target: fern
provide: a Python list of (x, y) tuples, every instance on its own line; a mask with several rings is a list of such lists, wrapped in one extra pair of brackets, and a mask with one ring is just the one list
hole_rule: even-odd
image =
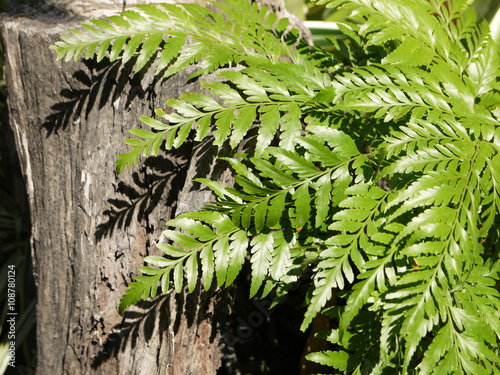
[[(276, 23), (276, 15), (272, 14), (266, 17), (267, 9), (233, 0), (226, 3), (215, 3), (223, 13), (212, 11), (195, 4), (170, 5), (165, 3), (160, 6), (144, 5), (137, 6), (138, 11), (125, 11), (119, 16), (108, 17), (108, 21), (96, 20), (83, 26), (87, 33), (75, 30), (51, 47), (57, 51), (59, 59), (91, 58), (95, 52), (98, 61), (103, 60), (110, 45), (109, 61), (114, 61), (120, 56), (124, 64), (137, 53), (136, 72), (144, 67), (156, 54), (160, 53), (156, 70), (157, 75), (166, 70), (163, 76), (166, 78), (198, 62), (198, 69), (190, 78), (209, 74), (222, 67), (239, 64), (257, 67), (237, 72), (226, 71), (218, 74), (244, 89), (236, 91), (227, 84), (219, 82), (205, 84), (208, 90), (223, 101), (223, 107), (205, 95), (187, 94), (177, 100), (171, 99), (166, 104), (176, 112), (169, 114), (157, 109), (157, 115), (167, 120), (169, 125), (147, 117), (142, 117), (141, 121), (152, 128), (155, 132), (134, 130), (130, 132), (144, 140), (130, 139), (126, 143), (134, 148), (130, 152), (120, 155), (116, 164), (118, 174), (127, 167), (138, 162), (140, 155), (156, 154), (165, 138), (165, 148), (177, 147), (184, 142), (193, 126), (197, 127), (197, 140), (205, 137), (209, 130), (211, 123), (215, 118), (215, 143), (220, 144), (229, 136), (233, 147), (241, 141), (259, 112), (262, 123), (256, 152), (261, 153), (270, 143), (276, 133), (280, 110), (290, 113), (282, 132), (282, 145), (290, 149), (294, 138), (300, 131), (301, 108), (320, 90), (331, 84), (329, 77), (320, 67), (305, 58), (305, 48), (291, 48), (296, 38), (291, 34), (284, 36), (288, 23), (285, 18)], [(184, 49), (187, 39), (191, 41)], [(238, 8), (237, 13), (232, 7)]]
[[(306, 329), (320, 312), (330, 315), (339, 328), (318, 334), (330, 342), (331, 350), (310, 354), (307, 358), (345, 373), (500, 374), (499, 344), (500, 330), (498, 285), (500, 264), (496, 250), (500, 196), (499, 52), (484, 21), (479, 23), (465, 0), (385, 0), (321, 0), (317, 3), (354, 9), (350, 22), (340, 26), (346, 39), (332, 39), (333, 55), (299, 41), (296, 32), (287, 33), (287, 22), (267, 13), (267, 9), (238, 0), (213, 3), (220, 12), (193, 5), (144, 5), (104, 20), (95, 20), (53, 46), (60, 58), (91, 58), (128, 61), (136, 55), (136, 72), (156, 56), (156, 72), (166, 78), (194, 64), (197, 69), (191, 79), (216, 73), (220, 80), (203, 84), (209, 94), (187, 93), (167, 101), (168, 110), (156, 109), (156, 117), (141, 117), (141, 121), (153, 130), (135, 129), (130, 132), (137, 137), (126, 141), (133, 149), (118, 156), (117, 171), (138, 162), (141, 155), (157, 154), (162, 144), (167, 149), (178, 147), (192, 134), (197, 142), (208, 137), (218, 146), (226, 142), (235, 150), (254, 127), (257, 131), (255, 148), (248, 154), (237, 154), (223, 159), (232, 169), (236, 185), (230, 188), (206, 179), (200, 179), (218, 198), (198, 212), (185, 213), (167, 223), (166, 242), (158, 245), (164, 256), (150, 256), (120, 302), (120, 313), (138, 301), (169, 290), (171, 277), (176, 292), (195, 290), (199, 279), (205, 289), (232, 285), (248, 258), (251, 266), (250, 296), (265, 296), (275, 289), (277, 302), (308, 267), (314, 269), (302, 329)], [(340, 304), (324, 310), (337, 288)], [(238, 70), (221, 69), (238, 66)]]

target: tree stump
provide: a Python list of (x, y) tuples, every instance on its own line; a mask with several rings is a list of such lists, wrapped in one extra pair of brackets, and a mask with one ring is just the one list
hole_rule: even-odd
[[(48, 4), (25, 2), (10, 7), (10, 14), (4, 16), (1, 31), (6, 58), (5, 70), (10, 120), (28, 193), (32, 226), (32, 253), (38, 294), (37, 309), (37, 374), (214, 374), (220, 365), (221, 351), (212, 315), (214, 302), (202, 293), (186, 296), (164, 296), (132, 308), (121, 318), (117, 309), (121, 296), (149, 252), (158, 253), (154, 246), (169, 219), (177, 212), (200, 208), (211, 196), (205, 191), (198, 191), (191, 181), (194, 175), (219, 173), (213, 167), (216, 150), (211, 146), (187, 144), (182, 149), (153, 158), (117, 177), (114, 171), (114, 163), (118, 154), (128, 149), (124, 143), (128, 130), (138, 126), (140, 115), (150, 115), (170, 97), (178, 97), (182, 92), (200, 90), (199, 83), (186, 84), (188, 72), (179, 74), (165, 82), (154, 77), (154, 68), (136, 76), (132, 75), (133, 62), (124, 66), (93, 61), (64, 63), (55, 61), (55, 53), (48, 47), (71, 28), (78, 28), (85, 15)], [(103, 9), (109, 14), (121, 10), (122, 0), (103, 2)], [(89, 7), (92, 17), (103, 10)], [(201, 171), (199, 158), (205, 158)]]

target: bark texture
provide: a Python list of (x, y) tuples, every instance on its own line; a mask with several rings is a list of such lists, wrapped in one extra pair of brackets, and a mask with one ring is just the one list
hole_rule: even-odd
[[(153, 114), (153, 108), (162, 107), (167, 98), (179, 96), (183, 92), (201, 90), (198, 83), (185, 84), (190, 72), (181, 73), (165, 82), (153, 77), (154, 69), (132, 77), (133, 61), (123, 67), (90, 61), (65, 63), (55, 61), (55, 53), (47, 47), (87, 18), (122, 10), (123, 0), (75, 1), (46, 1), (19, 0), (11, 3), (0, 27), (6, 58), (5, 71), (10, 122), (28, 194), (32, 227), (32, 253), (35, 277), (38, 288), (37, 319), (37, 374), (215, 374), (221, 363), (221, 350), (216, 324), (216, 300), (204, 293), (176, 296), (172, 294), (139, 304), (120, 317), (117, 310), (120, 298), (147, 254), (158, 253), (153, 244), (161, 237), (165, 222), (179, 213), (200, 208), (211, 196), (191, 181), (194, 177), (207, 176), (224, 181), (230, 178), (228, 172), (217, 168), (214, 161), (220, 150), (207, 145), (189, 143), (178, 150), (149, 159), (139, 167), (127, 170), (118, 179), (114, 172), (114, 162), (118, 154), (128, 149), (122, 142), (128, 137), (127, 130), (138, 126), (138, 116)], [(127, 0), (127, 6), (138, 2)]]

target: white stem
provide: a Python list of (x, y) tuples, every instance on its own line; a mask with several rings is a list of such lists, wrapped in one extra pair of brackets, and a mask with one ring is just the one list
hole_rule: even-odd
[(490, 28), (492, 37), (494, 41), (498, 44), (500, 44), (500, 8), (499, 8), (496, 13), (491, 22), (490, 23)]

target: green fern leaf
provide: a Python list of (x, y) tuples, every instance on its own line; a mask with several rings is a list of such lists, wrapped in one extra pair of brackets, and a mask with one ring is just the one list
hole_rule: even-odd
[(213, 252), (212, 245), (208, 244), (200, 253), (200, 256), (202, 268), (202, 280), (205, 291), (207, 291), (211, 288), (214, 272), (214, 257)]
[(346, 304), (326, 310), (340, 327), (327, 333), (336, 350), (312, 354), (307, 358), (345, 373), (452, 373), (483, 374), (498, 373), (500, 324), (499, 262), (495, 262), (500, 198), (500, 110), (498, 48), (490, 37), (486, 23), (477, 23), (474, 11), (467, 9), (467, 0), (382, 0), (318, 0), (318, 5), (343, 6), (354, 11), (350, 21), (340, 27), (347, 39), (332, 39), (333, 54), (299, 43), (295, 32), (287, 33), (288, 21), (280, 21), (264, 7), (237, 0), (211, 1), (214, 10), (194, 4), (141, 5), (138, 10), (87, 23), (82, 30), (72, 30), (52, 47), (61, 59), (106, 58), (124, 63), (136, 57), (135, 72), (147, 68), (154, 56), (158, 56), (156, 73), (168, 77), (196, 64), (190, 79), (217, 72), (218, 80), (202, 84), (207, 94), (188, 93), (167, 101), (168, 110), (156, 109), (156, 118), (141, 117), (146, 129), (131, 130), (130, 151), (118, 157), (117, 172), (138, 161), (139, 157), (158, 153), (162, 143), (167, 150), (181, 145), (193, 133), (197, 142), (209, 137), (211, 142), (237, 149), (249, 134), (255, 137), (253, 155), (239, 154), (226, 160), (234, 171), (234, 187), (199, 178), (218, 198), (198, 212), (186, 213), (171, 221), (164, 235), (174, 244), (158, 244), (164, 256), (151, 256), (120, 302), (120, 312), (138, 301), (168, 290), (171, 275), (176, 292), (194, 291), (200, 278), (205, 290), (209, 290), (215, 277), (219, 287), (232, 285), (249, 256), (251, 269), (250, 296), (266, 296), (276, 290), (276, 304), (307, 269), (313, 270), (302, 331), (332, 299), (334, 287)]
[[(382, 63), (387, 64), (400, 64), (411, 67), (414, 67), (422, 65), (429, 65), (435, 57), (435, 53), (432, 49), (413, 38), (405, 38), (398, 47), (382, 60)], [(380, 39), (380, 35), (377, 41), (377, 43)]]
[(252, 255), (250, 261), (252, 265), (252, 279), (250, 291), (250, 298), (254, 296), (257, 293), (266, 277), (272, 259), (273, 247), (273, 233), (260, 233), (253, 238), (250, 244), (251, 246), (251, 253)]
[(185, 263), (185, 274), (186, 276), (188, 289), (189, 293), (193, 292), (197, 284), (198, 280), (198, 260), (197, 255), (198, 254), (194, 253), (188, 257)]
[(126, 309), (131, 306), (136, 304), (142, 299), (144, 295), (149, 296), (149, 290), (146, 284), (137, 282), (133, 282), (129, 284), (129, 287), (122, 296), (119, 306), (118, 311), (122, 316)]
[(471, 58), (467, 70), (469, 79), (471, 80), (475, 88), (476, 95), (482, 95), (492, 90), (495, 86), (495, 82), (500, 74), (499, 71), (500, 60), (498, 55), (498, 51), (494, 43), (489, 35), (486, 35), (482, 43), (478, 47), (478, 49)]
[(183, 258), (173, 269), (173, 280), (174, 288), (176, 293), (181, 293), (183, 288), (183, 262)]
[(226, 236), (214, 243), (213, 248), (215, 255), (215, 262), (214, 262), (217, 280), (217, 285), (220, 286), (224, 285), (227, 275), (228, 270), (227, 265), (229, 262), (229, 242)]
[(246, 231), (236, 231), (230, 238), (231, 241), (230, 246), (229, 259), (227, 269), (226, 287), (232, 284), (241, 270), (246, 258), (248, 246), (248, 236)]
[(125, 292), (120, 301), (118, 312), (122, 316), (126, 309), (132, 305), (137, 303), (140, 299), (147, 300), (151, 294), (153, 298), (156, 294), (156, 290), (159, 280), (163, 273), (159, 272), (157, 274), (150, 276), (136, 276), (136, 282), (129, 283), (129, 288)]
[(349, 354), (343, 351), (334, 352), (332, 351), (323, 351), (321, 352), (315, 352), (307, 355), (306, 358), (310, 361), (324, 365), (329, 366), (336, 369), (340, 371), (345, 371), (348, 366)]
[(274, 248), (272, 254), (271, 264), (269, 270), (270, 279), (277, 281), (282, 279), (292, 267), (292, 260), (291, 251), (297, 240), (295, 234), (291, 231), (280, 231), (273, 234), (274, 243), (273, 244)]
[(263, 154), (268, 146), (270, 145), (274, 137), (279, 126), (280, 114), (279, 109), (280, 108), (274, 105), (260, 107), (259, 109), (261, 122), (259, 134), (257, 138), (257, 142), (255, 150), (256, 157)]
[(279, 161), (289, 169), (297, 174), (299, 178), (309, 178), (318, 174), (318, 169), (314, 165), (314, 164), (298, 154), (298, 153), (276, 148), (269, 150)]

